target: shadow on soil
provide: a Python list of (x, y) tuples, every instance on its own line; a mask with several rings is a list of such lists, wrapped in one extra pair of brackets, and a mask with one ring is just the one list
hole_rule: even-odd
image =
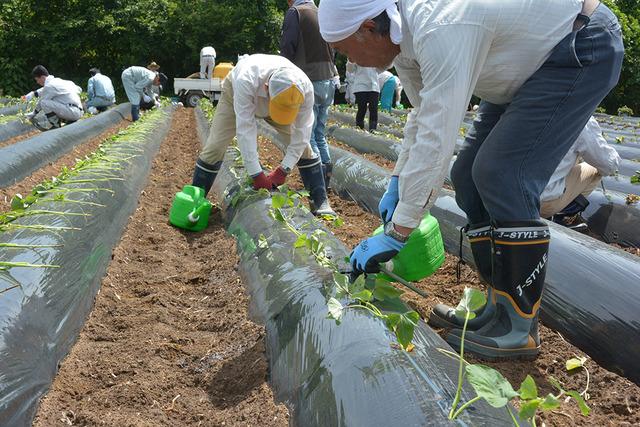
[(213, 377), (208, 388), (209, 395), (212, 403), (218, 408), (223, 409), (235, 406), (246, 399), (256, 387), (257, 388), (266, 381), (264, 374), (268, 368), (265, 356), (265, 351), (264, 340), (262, 338), (252, 346), (245, 348), (243, 352), (225, 362)]

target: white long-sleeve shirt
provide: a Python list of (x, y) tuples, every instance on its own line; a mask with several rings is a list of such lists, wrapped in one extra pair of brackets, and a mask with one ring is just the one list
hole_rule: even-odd
[(591, 117), (589, 121), (573, 145), (557, 167), (544, 190), (541, 196), (541, 201), (553, 200), (561, 197), (565, 189), (565, 185), (566, 178), (572, 169), (580, 159), (597, 169), (600, 175), (607, 176), (614, 174), (619, 167), (620, 157), (614, 147), (607, 143), (602, 134), (602, 130), (594, 117)]
[(291, 132), (290, 143), (281, 163), (283, 167), (291, 169), (296, 165), (309, 141), (314, 120), (313, 112), (314, 94), (312, 83), (302, 71), (286, 58), (276, 55), (256, 54), (243, 58), (228, 75), (233, 88), (233, 100), (236, 117), (236, 131), (239, 148), (247, 171), (249, 175), (255, 175), (262, 171), (259, 161), (257, 149), (257, 118), (269, 118), (269, 94), (267, 84), (272, 73), (281, 68), (291, 68), (298, 76), (304, 96), (304, 102), (301, 106), (295, 121), (291, 125)]
[(73, 82), (68, 80), (66, 80), (49, 75), (45, 78), (44, 86), (36, 91), (38, 95), (38, 100), (51, 100), (66, 104), (72, 104), (82, 109), (82, 103), (79, 94), (81, 93), (82, 89)]
[(358, 92), (380, 92), (380, 88), (378, 84), (378, 72), (376, 68), (370, 67), (364, 67), (351, 63), (349, 72), (353, 72), (353, 87), (352, 91), (354, 94)]
[(382, 89), (385, 84), (390, 78), (394, 77), (394, 75), (389, 71), (382, 71), (384, 72), (378, 74), (378, 85), (381, 92), (383, 90)]
[(203, 47), (200, 52), (200, 57), (207, 56), (211, 56), (216, 57), (216, 52), (214, 48), (210, 46), (205, 46), (207, 47)]
[(394, 173), (399, 175), (400, 200), (393, 216), (394, 223), (409, 227), (416, 227), (425, 212), (435, 200), (448, 169), (460, 125), (472, 94), (495, 104), (507, 104), (526, 80), (543, 64), (559, 41), (572, 31), (572, 25), (583, 4), (583, 0), (398, 0), (403, 27), (403, 39), (400, 45), (401, 53), (396, 57), (394, 64), (406, 93), (414, 108), (408, 117), (404, 132), (403, 150), (399, 157)]

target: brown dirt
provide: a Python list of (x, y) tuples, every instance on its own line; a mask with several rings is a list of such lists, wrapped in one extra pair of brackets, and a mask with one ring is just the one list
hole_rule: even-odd
[(0, 142), (0, 148), (8, 146), (29, 138), (35, 135), (40, 133), (41, 132), (37, 130), (33, 130), (24, 134), (13, 137)]
[(107, 138), (115, 134), (128, 126), (131, 122), (123, 121), (118, 124), (106, 130), (99, 135), (82, 144), (75, 147), (70, 151), (58, 159), (48, 164), (22, 180), (11, 186), (0, 189), (0, 212), (10, 209), (10, 202), (14, 195), (18, 194), (27, 195), (37, 185), (43, 181), (59, 174), (60, 170), (65, 166), (70, 167), (76, 164), (76, 159), (80, 159), (95, 151), (100, 144)]
[(284, 405), (275, 403), (272, 391), (266, 383), (268, 365), (265, 355), (264, 329), (250, 320), (247, 312), (248, 300), (236, 269), (237, 259), (234, 239), (226, 235), (219, 211), (214, 209), (207, 231), (195, 234), (180, 231), (168, 225), (168, 211), (174, 194), (190, 179), (199, 146), (192, 109), (179, 109), (174, 116), (171, 130), (154, 161), (149, 181), (140, 198), (139, 205), (114, 253), (94, 308), (69, 356), (65, 359), (50, 391), (42, 401), (34, 426), (42, 427), (74, 425), (87, 426), (288, 426), (288, 412)]
[[(540, 355), (534, 362), (512, 362), (492, 363), (482, 362), (498, 369), (517, 388), (528, 373), (535, 379), (541, 394), (556, 392), (547, 380), (550, 375), (561, 381), (567, 390), (583, 391), (586, 385), (586, 375), (584, 371), (568, 374), (565, 368), (565, 361), (576, 356), (587, 357), (586, 366), (590, 374), (590, 383), (588, 393), (591, 397), (587, 402), (592, 410), (590, 417), (583, 417), (574, 402), (564, 403), (559, 410), (544, 415), (538, 419), (538, 425), (555, 426), (623, 426), (640, 425), (640, 387), (626, 379), (604, 369), (577, 348), (567, 342), (555, 331), (541, 325), (540, 336), (543, 343)], [(465, 287), (485, 288), (472, 269), (463, 264), (460, 285), (456, 279), (457, 257), (447, 254), (445, 262), (436, 273), (416, 284), (430, 295), (427, 299), (409, 292), (405, 296), (406, 303), (420, 313), (422, 319), (427, 319), (432, 307), (438, 303), (456, 305)], [(365, 212), (354, 202), (341, 199), (332, 193), (330, 199), (333, 208), (345, 222), (343, 226), (333, 230), (334, 234), (349, 247), (353, 247), (381, 224), (377, 216)], [(270, 142), (264, 140), (260, 145), (260, 157), (266, 164), (277, 165), (282, 156)], [(290, 179), (292, 187), (303, 188), (296, 171)], [(374, 156), (364, 156), (384, 167), (389, 167), (388, 160), (377, 163)], [(446, 331), (439, 331), (444, 338)]]

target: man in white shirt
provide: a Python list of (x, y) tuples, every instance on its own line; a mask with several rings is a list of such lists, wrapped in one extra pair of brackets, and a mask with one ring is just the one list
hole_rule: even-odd
[(206, 46), (201, 49), (200, 54), (200, 79), (212, 79), (213, 73), (215, 66), (216, 52), (214, 48), (210, 46)]
[[(335, 215), (331, 208), (327, 197), (320, 158), (312, 149), (309, 141), (314, 119), (313, 113), (314, 95), (313, 86), (305, 73), (283, 56), (257, 54), (245, 57), (235, 66), (222, 83), (222, 93), (213, 120), (207, 141), (196, 163), (192, 185), (201, 187), (208, 193), (220, 168), (226, 150), (235, 136), (247, 173), (252, 177), (254, 189), (264, 188), (270, 190), (285, 183), (286, 177), (293, 167), (297, 164), (303, 183), (310, 194), (312, 213), (319, 215)], [(281, 165), (266, 175), (259, 161), (257, 147), (257, 119), (264, 119), (278, 131), (288, 145)]]
[(70, 81), (57, 78), (50, 74), (44, 66), (38, 65), (32, 71), (32, 75), (35, 80), (42, 88), (31, 92), (23, 97), (24, 100), (28, 101), (35, 97), (38, 98), (35, 110), (30, 118), (35, 125), (42, 130), (46, 130), (52, 127), (59, 127), (61, 122), (71, 123), (81, 118), (83, 114), (82, 103), (79, 96), (82, 89)]
[(93, 108), (99, 111), (104, 111), (111, 105), (115, 104), (115, 92), (112, 82), (110, 78), (102, 74), (98, 68), (92, 68), (89, 72), (91, 76), (88, 81), (87, 91), (88, 99), (86, 104), (89, 109)]
[(613, 175), (617, 171), (620, 161), (620, 157), (615, 148), (604, 139), (601, 128), (595, 118), (591, 117), (584, 130), (557, 167), (540, 197), (541, 201), (540, 215), (544, 218), (550, 218), (563, 225), (569, 225), (564, 218), (568, 216), (574, 216), (583, 211), (588, 204), (586, 198), (600, 182), (602, 177)]
[[(539, 215), (540, 195), (552, 174), (606, 94), (617, 84), (624, 52), (618, 19), (606, 6), (594, 0), (322, 0), (319, 9), (320, 30), (326, 41), (360, 65), (387, 68), (393, 63), (414, 110), (408, 117), (402, 151), (380, 209), (389, 225), (387, 233), (371, 238), (354, 250), (351, 260), (355, 271), (376, 271), (378, 263), (394, 257), (436, 198), (452, 156), (458, 130), (472, 93), (484, 100), (451, 173), (458, 204), (466, 212), (469, 224), (467, 232), (481, 277), (490, 286), (492, 297), (483, 314), (475, 319), (465, 339), (465, 349), (489, 359), (537, 356), (539, 345), (537, 317), (544, 284), (550, 231)], [(461, 329), (453, 329), (446, 340), (455, 347), (459, 346)], [(460, 327), (460, 319), (453, 316), (450, 325)]]

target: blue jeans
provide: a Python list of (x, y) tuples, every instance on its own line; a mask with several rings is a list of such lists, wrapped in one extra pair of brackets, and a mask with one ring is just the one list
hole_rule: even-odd
[(381, 107), (379, 108), (382, 110), (389, 111), (393, 108), (393, 103), (396, 87), (396, 78), (391, 76), (385, 83), (381, 89), (380, 98)]
[(466, 138), (451, 172), (451, 179), (456, 191), (456, 202), (466, 212), (470, 225), (490, 221), (523, 221), (539, 219), (540, 196), (557, 166), (573, 144), (600, 102), (618, 82), (624, 53), (620, 27), (617, 18), (604, 4), (600, 4), (584, 27), (567, 35), (554, 49), (548, 59), (520, 88), (510, 104), (500, 106), (482, 101), (476, 119)]
[(329, 107), (333, 104), (335, 90), (335, 86), (331, 80), (312, 81), (314, 89), (314, 122), (311, 135), (310, 142), (312, 148), (315, 153), (320, 156), (322, 163), (330, 163), (331, 160), (325, 135), (325, 131)]

